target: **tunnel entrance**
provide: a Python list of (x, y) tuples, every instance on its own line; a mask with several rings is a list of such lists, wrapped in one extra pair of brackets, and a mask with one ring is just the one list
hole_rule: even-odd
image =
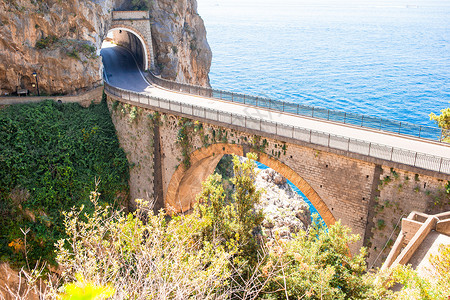
[(128, 28), (114, 28), (108, 32), (107, 36), (103, 42), (102, 49), (110, 47), (119, 46), (127, 49), (133, 56), (140, 70), (144, 71), (149, 68), (148, 55), (148, 51), (144, 41), (140, 35), (132, 30)]

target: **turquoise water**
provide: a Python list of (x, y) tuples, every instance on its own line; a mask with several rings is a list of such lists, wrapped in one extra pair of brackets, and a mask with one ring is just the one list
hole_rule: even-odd
[(431, 111), (437, 113), (450, 102), (450, 1), (367, 1), (243, 0), (198, 0), (199, 12), (205, 22), (208, 40), (213, 53), (213, 59), (210, 75), (211, 85), (215, 88), (263, 96), (310, 105), (427, 125), (433, 125), (428, 116)]
[[(213, 53), (213, 58), (210, 75), (211, 84), (213, 88), (245, 93), (304, 104), (426, 125), (433, 125), (428, 116), (431, 111), (437, 113), (450, 102), (450, 1), (418, 0), (371, 1), (277, 0), (197, 0), (199, 12), (205, 22), (207, 37)], [(291, 183), (290, 184), (310, 205), (312, 212), (317, 212), (303, 194)]]

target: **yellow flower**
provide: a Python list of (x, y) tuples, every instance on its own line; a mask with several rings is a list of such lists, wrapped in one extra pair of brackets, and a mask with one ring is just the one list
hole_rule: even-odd
[(8, 246), (14, 248), (13, 252), (17, 253), (25, 250), (24, 248), (24, 244), (22, 240), (23, 239), (17, 238), (9, 243)]

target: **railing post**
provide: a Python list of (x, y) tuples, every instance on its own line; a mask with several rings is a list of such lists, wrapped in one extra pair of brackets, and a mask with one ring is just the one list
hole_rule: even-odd
[(297, 104), (297, 114), (299, 114), (299, 104)]
[(368, 156), (370, 156), (371, 148), (371, 142), (369, 142), (369, 147)]
[(381, 131), (382, 123), (382, 118), (380, 118), (380, 124), (379, 128)]
[(344, 112), (344, 125), (346, 122), (346, 112)]
[(329, 120), (330, 114), (330, 110), (329, 109), (327, 110), (328, 112), (327, 120)]
[(244, 93), (244, 99), (243, 97), (244, 101), (244, 104), (246, 104), (246, 98)]
[(292, 126), (292, 139), (294, 139), (294, 136), (295, 128), (296, 127)]
[(416, 165), (417, 155), (417, 151), (415, 154), (414, 165), (415, 167)]
[(331, 134), (329, 134), (328, 138), (328, 142), (327, 145), (329, 149), (330, 146)]
[(231, 101), (232, 100), (233, 103), (234, 101), (234, 93), (231, 93), (232, 97)]
[(391, 152), (390, 161), (392, 161), (393, 156), (393, 152), (394, 148), (392, 146), (391, 148)]
[(310, 131), (309, 142), (310, 143), (312, 143), (312, 132), (313, 131), (309, 130)]
[(419, 139), (421, 136), (421, 131), (422, 125), (420, 125), (419, 128)]
[(443, 160), (442, 156), (440, 159), (439, 170), (440, 173), (441, 171)]
[(400, 121), (398, 133), (400, 134), (401, 129), (401, 125), (402, 123)]
[(314, 107), (312, 107), (312, 112), (311, 117), (314, 117)]
[(364, 117), (364, 115), (362, 115), (361, 123), (361, 127), (363, 127)]
[(283, 100), (283, 112), (285, 112), (285, 102)]

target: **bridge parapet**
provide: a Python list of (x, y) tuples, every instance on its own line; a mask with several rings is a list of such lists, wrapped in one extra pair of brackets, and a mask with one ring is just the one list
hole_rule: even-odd
[(156, 76), (149, 71), (148, 79), (158, 85), (171, 90), (195, 95), (199, 95), (253, 106), (266, 108), (304, 116), (363, 127), (381, 131), (386, 131), (402, 135), (412, 136), (420, 138), (442, 142), (445, 137), (450, 135), (450, 131), (435, 127), (415, 124), (353, 113), (332, 110), (284, 101), (275, 100), (267, 98), (225, 91), (188, 84), (171, 81)]
[(112, 13), (112, 17), (113, 21), (118, 20), (136, 20), (149, 19), (149, 11), (113, 11)]
[(161, 111), (179, 115), (185, 117), (197, 119), (222, 126), (244, 131), (254, 134), (302, 145), (313, 145), (319, 149), (369, 162), (408, 170), (408, 166), (422, 170), (431, 175), (443, 179), (450, 180), (450, 159), (383, 145), (322, 132), (274, 122), (202, 107), (197, 105), (187, 104), (167, 99), (158, 98), (118, 88), (105, 83), (105, 90), (109, 94), (138, 105), (149, 106)]

